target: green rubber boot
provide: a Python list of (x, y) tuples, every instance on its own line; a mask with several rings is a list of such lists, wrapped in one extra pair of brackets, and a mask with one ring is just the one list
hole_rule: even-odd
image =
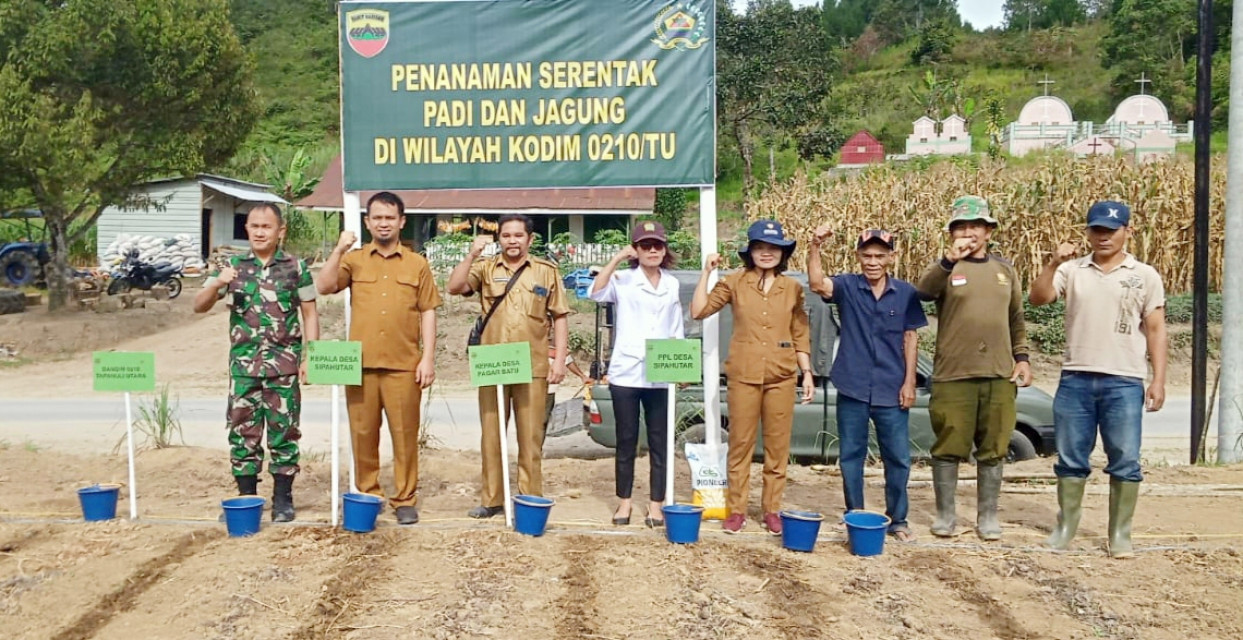
[(1116, 558), (1128, 558), (1134, 555), (1131, 538), (1132, 521), (1137, 501), (1140, 483), (1120, 480), (1111, 478), (1110, 486), (1109, 517), (1108, 529), (1109, 541), (1108, 549), (1111, 557)]
[(1001, 540), (1002, 535), (1002, 528), (998, 516), (998, 503), (1002, 479), (1003, 463), (999, 461), (992, 465), (977, 464), (977, 534), (982, 540), (989, 541)]
[(957, 460), (933, 458), (931, 462), (937, 514), (930, 532), (937, 537), (951, 537), (955, 536), (956, 518), (956, 505), (955, 496), (958, 478), (959, 464)]
[(1075, 537), (1082, 513), (1082, 502), (1088, 478), (1066, 477), (1059, 477), (1057, 490), (1059, 509), (1057, 524), (1046, 541), (1048, 547), (1058, 550), (1068, 550), (1071, 540)]

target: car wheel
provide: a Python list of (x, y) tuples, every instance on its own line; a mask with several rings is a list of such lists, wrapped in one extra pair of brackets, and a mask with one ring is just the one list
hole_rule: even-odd
[(9, 286), (14, 287), (28, 286), (34, 282), (40, 270), (36, 257), (31, 253), (19, 250), (10, 252), (0, 259), (0, 273)]
[[(703, 444), (706, 442), (706, 426), (702, 423), (698, 423), (690, 426), (675, 438), (675, 453), (678, 458), (685, 458), (685, 447), (686, 443)], [(728, 433), (724, 428), (719, 429), (720, 442), (728, 442)]]
[(1012, 433), (1007, 453), (1007, 462), (1015, 462), (1037, 458), (1036, 447), (1026, 435), (1016, 428)]

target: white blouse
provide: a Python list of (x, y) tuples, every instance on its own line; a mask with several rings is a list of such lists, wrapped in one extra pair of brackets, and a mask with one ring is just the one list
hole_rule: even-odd
[(615, 340), (608, 371), (609, 383), (627, 387), (663, 387), (666, 383), (651, 383), (646, 380), (644, 363), (647, 339), (684, 338), (683, 313), (679, 295), (679, 281), (670, 273), (662, 268), (658, 285), (654, 287), (639, 267), (616, 271), (602, 290), (591, 292), (590, 298), (598, 303), (615, 303)]

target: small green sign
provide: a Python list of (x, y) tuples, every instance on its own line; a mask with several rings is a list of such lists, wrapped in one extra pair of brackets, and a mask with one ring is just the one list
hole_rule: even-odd
[(517, 342), (492, 345), (471, 346), (468, 350), (471, 384), (478, 387), (483, 386), (518, 384), (525, 384), (531, 382), (532, 378), (531, 348), (529, 342)]
[(307, 381), (312, 384), (343, 385), (361, 385), (362, 377), (362, 346), (360, 341), (310, 341), (307, 346)]
[(648, 382), (666, 382), (673, 383), (700, 382), (702, 378), (702, 348), (700, 340), (690, 339), (648, 339), (646, 343), (645, 375)]
[(95, 391), (155, 391), (154, 352), (93, 352), (93, 374)]

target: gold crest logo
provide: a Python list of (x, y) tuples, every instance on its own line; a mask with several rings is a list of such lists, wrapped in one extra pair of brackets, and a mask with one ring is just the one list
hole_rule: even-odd
[(705, 10), (701, 5), (705, 0), (681, 0), (667, 5), (659, 11), (654, 21), (655, 37), (651, 41), (662, 49), (683, 51), (702, 47), (709, 39), (706, 35), (708, 23)]

